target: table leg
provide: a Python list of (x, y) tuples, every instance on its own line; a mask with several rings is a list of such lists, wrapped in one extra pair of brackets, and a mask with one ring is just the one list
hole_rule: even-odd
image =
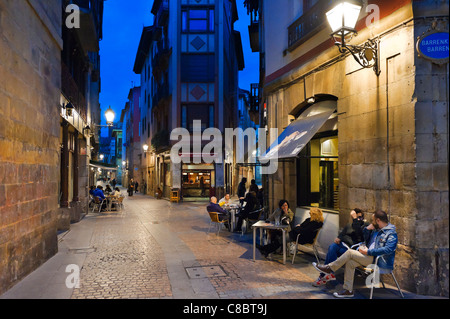
[(230, 211), (231, 215), (231, 223), (230, 228), (231, 226), (231, 233), (234, 230), (235, 226), (235, 211), (233, 210)]
[(256, 245), (256, 227), (253, 227), (253, 261), (255, 261)]
[(263, 228), (260, 228), (260, 244), (262, 247), (263, 243)]
[(283, 228), (283, 264), (286, 264), (286, 232)]

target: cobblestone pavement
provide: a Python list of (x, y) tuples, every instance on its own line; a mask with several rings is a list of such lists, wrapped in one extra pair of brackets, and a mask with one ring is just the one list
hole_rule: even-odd
[[(191, 202), (175, 203), (138, 194), (124, 199), (124, 209), (118, 212), (90, 213), (80, 222), (72, 225), (70, 232), (60, 239), (60, 252), (1, 298), (14, 298), (129, 299), (153, 298), (160, 299), (239, 299), (264, 298), (291, 299), (333, 299), (332, 292), (340, 288), (340, 284), (322, 288), (315, 288), (311, 284), (318, 274), (312, 266), (313, 256), (299, 253), (293, 265), (288, 255), (286, 264), (282, 265), (282, 255), (275, 255), (273, 260), (267, 260), (257, 252), (255, 262), (252, 253), (252, 233), (241, 235), (223, 230), (218, 236), (213, 229), (208, 233), (210, 220), (205, 208), (207, 203)], [(67, 273), (63, 270), (68, 262), (74, 262), (81, 268), (79, 286), (67, 291)], [(399, 298), (392, 290), (381, 294), (379, 288), (376, 293), (382, 298)], [(368, 288), (362, 293), (358, 293), (356, 298), (368, 298)]]
[(173, 203), (137, 194), (132, 197), (127, 197), (124, 202), (125, 207), (122, 211), (88, 215), (85, 220), (95, 220), (95, 226), (88, 253), (80, 273), (80, 288), (74, 290), (71, 298), (228, 298), (330, 298), (330, 294), (310, 286), (314, 278), (305, 274), (301, 269), (306, 266), (310, 267), (310, 260), (302, 260), (300, 265), (282, 264), (281, 255), (275, 256), (279, 260), (269, 261), (258, 254), (255, 263), (252, 257), (252, 234), (232, 234), (226, 230), (217, 235), (214, 228), (209, 234), (209, 218), (205, 209), (206, 203), (191, 202)]

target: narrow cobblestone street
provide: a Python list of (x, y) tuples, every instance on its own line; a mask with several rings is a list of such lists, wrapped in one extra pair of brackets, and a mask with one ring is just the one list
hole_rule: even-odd
[(251, 245), (252, 237), (250, 233), (243, 236), (223, 231), (217, 236), (213, 229), (208, 235), (209, 217), (204, 212), (205, 203), (171, 203), (165, 200), (157, 200), (137, 194), (125, 200), (125, 209), (121, 212), (113, 212), (100, 215), (89, 214), (83, 222), (95, 224), (87, 255), (80, 274), (80, 289), (75, 289), (72, 298), (260, 298), (268, 297), (297, 298), (316, 298), (323, 294), (311, 285), (313, 278), (306, 275), (300, 270), (302, 265), (282, 264), (278, 261), (269, 261), (260, 257), (253, 263)]
[[(315, 288), (311, 284), (318, 274), (311, 265), (313, 255), (299, 253), (293, 266), (288, 255), (286, 265), (282, 265), (282, 255), (274, 255), (272, 260), (267, 260), (258, 253), (254, 262), (252, 256), (252, 232), (243, 235), (222, 230), (218, 236), (212, 228), (209, 234), (209, 217), (205, 212), (205, 202), (172, 203), (166, 200), (159, 200), (139, 194), (125, 198), (123, 210), (116, 212), (89, 213), (81, 222), (73, 224), (70, 231), (59, 236), (59, 253), (4, 294), (1, 299), (29, 298), (70, 299), (266, 299), (333, 299), (332, 292), (341, 287), (338, 283), (322, 288)], [(68, 288), (67, 282), (70, 272), (67, 267), (73, 264), (80, 268), (79, 287)], [(377, 298), (399, 298), (394, 289), (376, 289)], [(368, 298), (368, 288), (359, 289), (356, 298)], [(416, 298), (412, 294), (405, 293), (406, 298)]]

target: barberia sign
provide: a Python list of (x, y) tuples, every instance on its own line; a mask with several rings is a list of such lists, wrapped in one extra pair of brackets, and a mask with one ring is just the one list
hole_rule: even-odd
[(441, 31), (431, 31), (433, 32), (428, 32), (418, 38), (418, 40), (416, 44), (416, 48), (418, 52), (420, 57), (427, 59), (437, 64), (443, 64), (448, 63), (449, 59), (449, 33)]

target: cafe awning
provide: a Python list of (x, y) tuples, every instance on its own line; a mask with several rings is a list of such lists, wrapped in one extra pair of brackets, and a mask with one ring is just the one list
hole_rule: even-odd
[(332, 101), (324, 101), (312, 105), (307, 109), (281, 133), (277, 139), (259, 159), (261, 161), (265, 161), (275, 159), (295, 158), (299, 153), (309, 142), (313, 137), (329, 119), (334, 117), (333, 113), (336, 111), (336, 102)]
[(118, 169), (117, 166), (113, 165), (114, 164), (109, 164), (101, 162), (97, 162), (97, 161), (90, 160), (90, 162), (89, 166), (97, 168), (100, 168), (104, 170), (115, 171)]

